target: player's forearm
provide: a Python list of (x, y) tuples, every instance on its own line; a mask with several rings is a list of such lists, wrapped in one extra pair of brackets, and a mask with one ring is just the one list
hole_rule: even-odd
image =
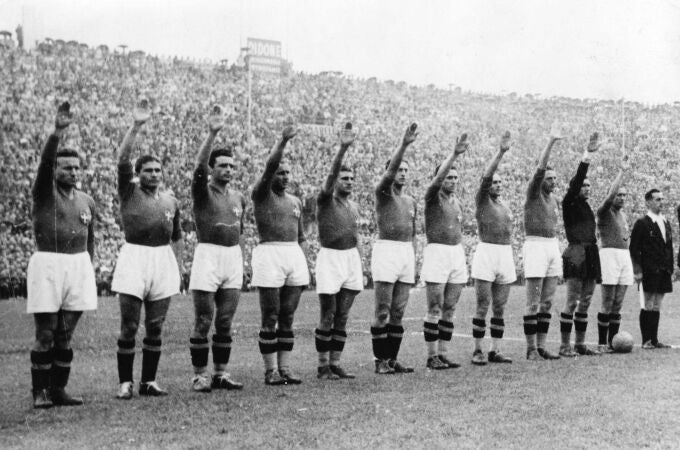
[(610, 188), (609, 192), (607, 197), (603, 203), (603, 205), (613, 203), (614, 199), (615, 199), (622, 184), (624, 172), (622, 168), (618, 173)]
[(489, 178), (493, 176), (497, 169), (503, 156), (503, 152), (499, 150), (498, 152), (488, 165), (483, 175), (483, 178)]
[(339, 175), (340, 169), (342, 165), (342, 162), (346, 153), (349, 148), (349, 145), (341, 145), (332, 162), (331, 166), (331, 170), (329, 176), (328, 176), (323, 188), (325, 193), (330, 193)]
[[(54, 177), (54, 170), (56, 162), (56, 155), (61, 134), (61, 130), (56, 130), (48, 139), (43, 149), (41, 156), (32, 191), (34, 197), (43, 196), (47, 191), (51, 191)], [(56, 131), (60, 131), (59, 135)]]
[(202, 143), (198, 153), (197, 157), (196, 166), (205, 166), (208, 164), (210, 152), (215, 139), (217, 134), (217, 131), (210, 130), (209, 134), (206, 137)]
[(441, 185), (448, 174), (454, 162), (458, 156), (456, 153), (452, 153), (444, 162), (440, 167), (435, 177), (431, 183), (434, 184)]
[(546, 169), (550, 156), (553, 147), (557, 141), (556, 139), (551, 138), (549, 142), (545, 148), (542, 152), (539, 158), (539, 169)]
[(141, 124), (135, 123), (129, 128), (119, 149), (119, 163), (129, 162), (133, 146), (140, 129), (141, 129)]

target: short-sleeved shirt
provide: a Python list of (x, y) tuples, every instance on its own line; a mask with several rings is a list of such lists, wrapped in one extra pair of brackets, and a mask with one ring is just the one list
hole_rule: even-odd
[(137, 183), (132, 182), (133, 176), (132, 164), (128, 162), (123, 162), (118, 165), (118, 188), (125, 241), (132, 244), (156, 247), (169, 244), (171, 240), (176, 242), (181, 238), (180, 217), (180, 212), (177, 199), (169, 193), (165, 192), (150, 193), (141, 188)]

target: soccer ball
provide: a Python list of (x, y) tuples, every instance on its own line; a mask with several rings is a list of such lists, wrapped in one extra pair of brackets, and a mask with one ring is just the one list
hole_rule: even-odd
[(634, 343), (632, 335), (629, 332), (621, 331), (615, 335), (612, 340), (612, 347), (615, 352), (622, 353), (629, 353), (633, 349)]

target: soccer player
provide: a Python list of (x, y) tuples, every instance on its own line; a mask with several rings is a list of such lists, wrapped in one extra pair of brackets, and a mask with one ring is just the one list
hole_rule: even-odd
[(628, 191), (622, 186), (624, 172), (628, 166), (627, 157), (623, 157), (623, 166), (611, 186), (607, 197), (597, 211), (597, 224), (600, 237), (601, 247), (599, 252), (602, 271), (602, 284), (601, 288), (602, 300), (601, 310), (598, 314), (598, 351), (605, 353), (610, 353), (612, 340), (619, 330), (622, 305), (628, 286), (632, 285), (634, 280), (632, 264), (629, 251), (629, 230), (626, 216), (623, 210)]
[[(229, 186), (235, 166), (235, 159), (231, 148), (220, 148), (210, 151), (218, 132), (224, 127), (224, 118), (220, 106), (214, 106), (209, 118), (209, 133), (199, 150), (192, 183), (193, 211), (196, 225), (198, 242), (194, 256), (189, 287), (192, 293), (195, 313), (194, 329), (190, 338), (190, 353), (195, 376), (192, 381), (192, 390), (199, 392), (209, 392), (213, 389), (241, 390), (244, 385), (231, 379), (226, 369), (230, 357), (232, 340), (231, 331), (232, 321), (238, 304), (243, 278), (243, 261), (240, 240), (243, 229), (243, 216), (246, 204), (244, 196)], [(210, 381), (207, 372), (209, 350), (208, 335), (214, 315), (215, 333), (212, 339), (214, 373)]]
[(77, 188), (81, 167), (80, 157), (76, 151), (66, 149), (58, 151), (59, 143), (72, 120), (69, 102), (64, 102), (58, 109), (55, 121), (55, 129), (47, 141), (43, 150), (32, 190), (33, 205), (32, 209), (33, 227), (37, 249), (29, 261), (27, 276), (28, 295), (27, 312), (33, 314), (36, 332), (36, 339), (30, 355), (31, 362), (33, 408), (48, 408), (54, 405), (59, 406), (81, 405), (83, 400), (68, 394), (65, 390), (69, 377), (73, 353), (71, 346), (72, 335), (83, 311), (97, 309), (97, 299), (95, 277), (92, 262), (94, 255), (94, 235), (93, 220), (95, 212), (94, 200)]
[(285, 192), (289, 182), (290, 167), (287, 162), (282, 161), (283, 153), (287, 143), (296, 135), (297, 131), (292, 127), (286, 127), (283, 131), (282, 136), (269, 155), (263, 174), (254, 187), (252, 194), (255, 219), (261, 243), (253, 250), (252, 259), (253, 278), (252, 285), (258, 287), (261, 312), (261, 329), (259, 335), (259, 347), (264, 361), (265, 371), (265, 385), (300, 384), (302, 380), (291, 371), (289, 361), (294, 342), (293, 325), (294, 316), (303, 290), (310, 283), (309, 272), (305, 255), (307, 244), (303, 231), (301, 199)]
[(556, 182), (556, 173), (548, 165), (551, 149), (562, 137), (553, 135), (540, 155), (538, 168), (528, 186), (524, 211), (524, 223), (526, 238), (523, 248), (523, 255), (527, 301), (524, 319), (524, 331), (527, 343), (527, 359), (536, 360), (540, 357), (547, 360), (560, 359), (559, 355), (553, 354), (545, 348), (547, 335), (550, 323), (552, 303), (561, 269), (561, 257), (556, 236), (556, 229), (559, 213), (557, 200), (553, 193)]
[(409, 297), (409, 291), (415, 281), (415, 257), (413, 243), (415, 231), (416, 205), (414, 199), (403, 192), (407, 179), (409, 166), (403, 159), (404, 152), (417, 138), (417, 125), (414, 123), (407, 128), (401, 144), (387, 163), (385, 173), (375, 189), (379, 239), (373, 244), (371, 263), (371, 269), (375, 287), (375, 316), (371, 328), (373, 353), (375, 358), (375, 372), (379, 374), (412, 373), (414, 368), (405, 366), (396, 360), (403, 336), (402, 320)]
[(634, 270), (634, 279), (639, 284), (644, 296), (644, 307), (640, 312), (639, 320), (643, 344), (642, 349), (670, 348), (658, 340), (658, 330), (661, 304), (666, 293), (672, 292), (673, 254), (672, 233), (670, 224), (661, 213), (664, 205), (664, 195), (657, 189), (651, 189), (645, 195), (647, 214), (636, 221), (632, 229), (629, 249)]
[[(474, 254), (471, 269), (471, 275), (475, 282), (476, 294), (476, 311), (473, 320), (473, 336), (475, 344), (472, 361), (476, 365), (485, 365), (487, 360), (492, 363), (512, 363), (511, 359), (500, 353), (500, 343), (504, 334), (504, 311), (508, 298), (511, 284), (517, 281), (512, 248), (513, 217), (511, 210), (500, 198), (502, 190), (502, 178), (495, 172), (504, 155), (510, 148), (510, 132), (505, 132), (501, 139), (498, 153), (489, 163), (483, 175), (480, 187), (476, 195), (476, 218), (478, 226), (479, 241)], [(491, 304), (492, 310), (492, 317), (490, 322), (491, 348), (486, 359), (482, 347), (482, 343), (485, 333), (487, 312)]]
[(315, 332), (315, 343), (319, 358), (318, 378), (323, 379), (356, 378), (353, 374), (343, 369), (339, 363), (347, 336), (346, 327), (349, 312), (356, 295), (363, 289), (363, 273), (360, 255), (358, 249), (358, 206), (349, 198), (352, 192), (354, 179), (353, 170), (342, 163), (344, 156), (356, 138), (349, 122), (340, 134), (340, 146), (333, 160), (330, 173), (317, 198), (317, 220), (321, 247), (317, 256), (316, 269), (317, 291), (320, 303), (320, 323)]
[(168, 394), (156, 382), (156, 374), (161, 352), (161, 336), (162, 328), (172, 295), (179, 294), (181, 258), (183, 244), (180, 226), (180, 213), (177, 199), (169, 193), (160, 190), (163, 172), (160, 160), (155, 156), (148, 154), (140, 157), (135, 161), (134, 170), (139, 179), (138, 183), (133, 182), (133, 167), (130, 156), (136, 138), (142, 126), (150, 117), (148, 100), (142, 99), (133, 111), (134, 122), (128, 131), (119, 149), (118, 178), (118, 191), (122, 221), (126, 241), (119, 253), (112, 284), (112, 291), (118, 293), (121, 312), (121, 331), (118, 342), (117, 362), (120, 385), (116, 398), (127, 400), (132, 398), (133, 370), (135, 339), (139, 324), (142, 305), (145, 310), (145, 335), (142, 348), (142, 368), (139, 394), (143, 396), (163, 396)]
[[(583, 154), (575, 176), (571, 179), (568, 190), (562, 201), (562, 212), (566, 235), (569, 245), (562, 255), (563, 263), (563, 276), (567, 285), (567, 297), (565, 307), (560, 316), (561, 336), (560, 356), (573, 357), (577, 355), (596, 355), (600, 353), (585, 346), (585, 338), (588, 321), (588, 310), (596, 284), (601, 278), (600, 260), (597, 246), (595, 217), (588, 201), (591, 185), (587, 175), (591, 157), (599, 148), (598, 133), (593, 133)], [(572, 324), (575, 329), (575, 345), (573, 350), (570, 343)]]
[(461, 244), (462, 236), (462, 208), (454, 193), (458, 182), (458, 172), (453, 166), (454, 161), (468, 149), (467, 135), (463, 134), (457, 141), (453, 151), (446, 160), (435, 169), (435, 176), (425, 192), (425, 224), (427, 244), (424, 250), (424, 258), (421, 276), (426, 283), (427, 315), (424, 321), (424, 335), (427, 353), (426, 368), (437, 370), (459, 367), (459, 364), (450, 361), (447, 356), (447, 347), (452, 338), (453, 328), (453, 315), (462, 290), (468, 280), (468, 276), (464, 250)]

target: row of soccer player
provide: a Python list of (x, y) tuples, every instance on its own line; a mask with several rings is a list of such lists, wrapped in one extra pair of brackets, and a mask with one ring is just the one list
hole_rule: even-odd
[[(527, 304), (524, 324), (528, 360), (560, 358), (545, 347), (557, 277), (561, 272), (567, 280), (567, 301), (561, 316), (562, 356), (599, 353), (584, 346), (588, 309), (596, 281), (603, 279), (603, 303), (598, 318), (600, 351), (609, 351), (611, 338), (617, 333), (623, 296), (634, 278), (643, 282), (646, 303), (639, 316), (645, 349), (665, 346), (656, 339), (662, 294), (669, 291), (673, 261), (670, 227), (660, 214), (663, 196), (656, 189), (647, 192), (648, 215), (637, 221), (630, 236), (622, 209), (626, 195), (622, 168), (597, 216), (602, 248), (597, 248), (595, 216), (588, 204), (589, 186), (586, 176), (590, 158), (599, 149), (598, 135), (593, 134), (562, 204), (569, 246), (561, 256), (555, 234), (559, 208), (554, 194), (555, 172), (547, 166), (550, 154), (560, 137), (552, 135), (527, 190), (525, 209), (526, 241), (523, 248), (527, 283)], [(36, 341), (31, 353), (34, 408), (83, 403), (65, 391), (72, 359), (71, 337), (82, 312), (97, 308), (93, 267), (95, 202), (76, 187), (81, 161), (76, 150), (58, 149), (60, 138), (73, 119), (67, 102), (58, 107), (54, 130), (44, 147), (33, 188), (33, 224), (38, 251), (32, 256), (28, 270), (28, 312), (35, 316)], [(182, 243), (177, 199), (159, 189), (163, 174), (160, 159), (148, 153), (131, 162), (132, 147), (140, 130), (151, 117), (147, 100), (142, 99), (133, 111), (134, 120), (119, 149), (118, 192), (125, 239), (116, 267), (111, 288), (120, 296), (121, 324), (117, 356), (120, 386), (116, 398), (132, 399), (135, 342), (143, 305), (145, 313), (140, 395), (159, 396), (168, 394), (156, 382), (162, 327), (172, 296), (179, 292), (179, 261)], [(198, 239), (190, 281), (195, 309), (195, 324), (190, 340), (194, 391), (243, 388), (226, 373), (231, 347), (231, 324), (238, 302), (243, 269), (240, 241), (246, 202), (244, 195), (229, 186), (236, 165), (230, 148), (211, 148), (225, 121), (221, 107), (213, 107), (208, 118), (209, 133), (199, 149), (192, 184), (193, 209)], [(251, 191), (260, 244), (252, 251), (253, 285), (258, 287), (262, 314), (259, 341), (267, 385), (301, 383), (288, 363), (294, 342), (293, 321), (302, 290), (309, 282), (300, 200), (286, 192), (291, 168), (282, 158), (287, 143), (297, 132), (288, 126), (270, 153), (263, 174)], [(339, 147), (317, 199), (320, 248), (316, 268), (321, 317), (315, 333), (319, 379), (354, 378), (339, 364), (346, 338), (346, 321), (354, 298), (363, 287), (361, 261), (357, 247), (357, 206), (351, 199), (354, 173), (342, 160), (356, 138), (350, 123), (339, 134)], [(403, 155), (418, 136), (417, 124), (410, 125), (375, 190), (379, 237), (373, 248), (371, 268), (375, 286), (375, 313), (371, 329), (376, 374), (408, 373), (414, 370), (397, 360), (403, 334), (402, 320), (415, 274), (413, 239), (415, 232), (416, 202), (404, 192), (409, 169)], [(428, 313), (423, 325), (427, 351), (427, 367), (434, 370), (458, 367), (446, 354), (453, 331), (453, 312), (468, 275), (461, 240), (462, 209), (454, 193), (458, 175), (452, 164), (469, 147), (465, 133), (437, 169), (425, 195), (425, 221), (427, 240), (421, 277), (427, 282)], [(480, 240), (471, 265), (477, 293), (477, 308), (473, 322), (473, 364), (512, 362), (499, 351), (504, 329), (504, 306), (516, 278), (511, 245), (513, 214), (501, 199), (502, 180), (495, 170), (510, 147), (510, 133), (505, 133), (483, 176), (475, 200)], [(492, 343), (487, 356), (482, 348), (489, 306)], [(208, 376), (208, 361), (211, 348), (214, 371)], [(577, 343), (572, 350), (570, 338), (573, 323)], [(212, 341), (208, 340), (213, 318), (215, 325)]]

